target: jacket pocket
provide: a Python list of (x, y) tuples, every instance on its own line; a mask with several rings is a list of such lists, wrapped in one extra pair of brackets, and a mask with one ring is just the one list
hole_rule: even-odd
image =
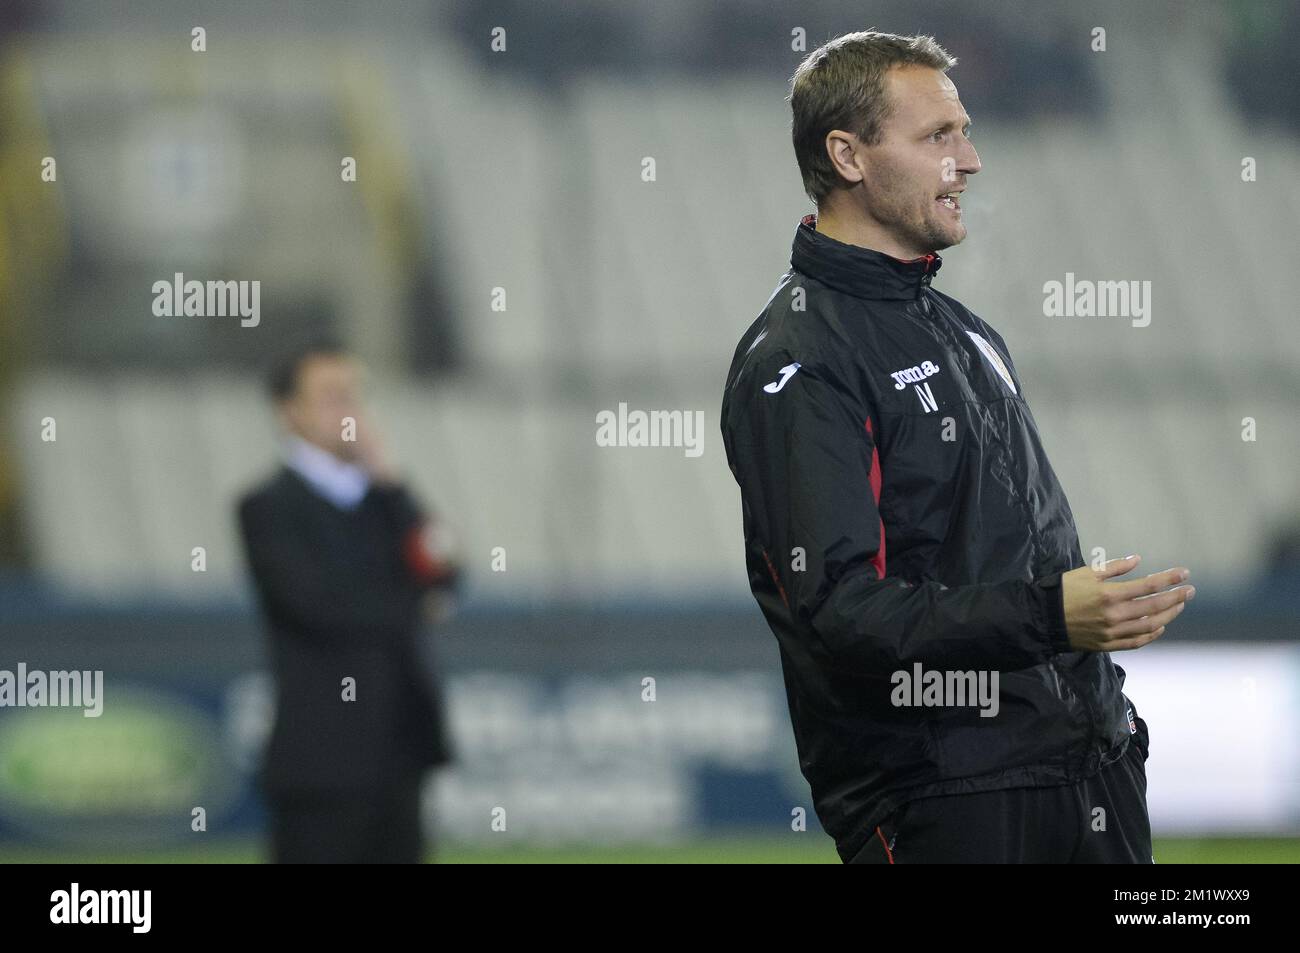
[(891, 862), (897, 862), (900, 843), (906, 848), (906, 836), (899, 836), (904, 834), (905, 821), (911, 807), (916, 801), (906, 802), (889, 815), (879, 826), (880, 834), (888, 850)]

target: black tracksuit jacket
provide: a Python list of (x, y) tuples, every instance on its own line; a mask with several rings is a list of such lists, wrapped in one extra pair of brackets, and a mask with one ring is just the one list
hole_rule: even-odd
[[(958, 302), (930, 287), (942, 260), (935, 253), (907, 262), (818, 234), (811, 214), (797, 227), (789, 270), (736, 349), (724, 393), (721, 420), (728, 461), (741, 490), (749, 585), (777, 639), (800, 763), (819, 817), (845, 860), (857, 853), (880, 820), (917, 797), (1076, 782), (1122, 756), (1134, 734), (1145, 757), (1147, 728), (1122, 691), (1124, 673), (1106, 654), (1070, 651), (1065, 629), (1060, 576), (1085, 563), (1066, 496), (1050, 466), (1008, 349), (997, 331)], [(891, 702), (894, 672), (912, 672), (918, 662), (926, 672), (998, 672), (1000, 691), (997, 717), (981, 717), (977, 707), (899, 707)]]

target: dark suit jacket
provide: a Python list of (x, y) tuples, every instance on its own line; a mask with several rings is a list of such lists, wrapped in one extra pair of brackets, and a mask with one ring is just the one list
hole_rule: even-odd
[[(268, 793), (359, 792), (450, 760), (438, 689), (419, 644), (421, 597), (429, 588), (454, 584), (455, 570), (432, 560), (420, 544), (420, 527), (426, 518), (401, 485), (372, 485), (356, 511), (344, 511), (320, 496), (295, 471), (283, 466), (276, 475), (239, 501), (238, 515), (247, 557), (268, 627), (277, 698), (275, 723), (265, 756), (263, 784)], [(355, 701), (343, 700), (345, 677), (355, 680)]]

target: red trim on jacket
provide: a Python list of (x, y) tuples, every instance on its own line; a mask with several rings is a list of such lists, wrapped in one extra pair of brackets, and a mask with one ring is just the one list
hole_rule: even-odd
[[(870, 482), (875, 504), (878, 511), (881, 493), (881, 473), (878, 450), (871, 421), (869, 417), (865, 422), (865, 427), (872, 440), (872, 455), (870, 473)], [(886, 568), (886, 551), (885, 528), (881, 517), (879, 531), (880, 544), (877, 552), (872, 556), (871, 563), (876, 569), (879, 579), (884, 579)]]
[(889, 864), (896, 864), (891, 850), (883, 835), (879, 826), (877, 826), (875, 830), (881, 842), (884, 847)]
[(789, 602), (785, 591), (779, 579), (773, 564), (766, 550), (762, 549), (762, 553), (770, 573), (772, 579), (778, 590), (778, 591), (788, 611), (789, 607)]

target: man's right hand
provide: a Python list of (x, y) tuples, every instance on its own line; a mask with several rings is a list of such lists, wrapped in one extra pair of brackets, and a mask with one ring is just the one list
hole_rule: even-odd
[(1129, 581), (1109, 582), (1104, 580), (1127, 573), (1137, 566), (1141, 556), (1134, 555), (1107, 561), (1101, 571), (1085, 566), (1063, 573), (1061, 579), (1066, 625), (1071, 648), (1076, 651), (1119, 651), (1139, 648), (1161, 636), (1169, 622), (1178, 616), (1195, 592), (1195, 587), (1178, 585), (1191, 575), (1186, 567), (1177, 567)]

